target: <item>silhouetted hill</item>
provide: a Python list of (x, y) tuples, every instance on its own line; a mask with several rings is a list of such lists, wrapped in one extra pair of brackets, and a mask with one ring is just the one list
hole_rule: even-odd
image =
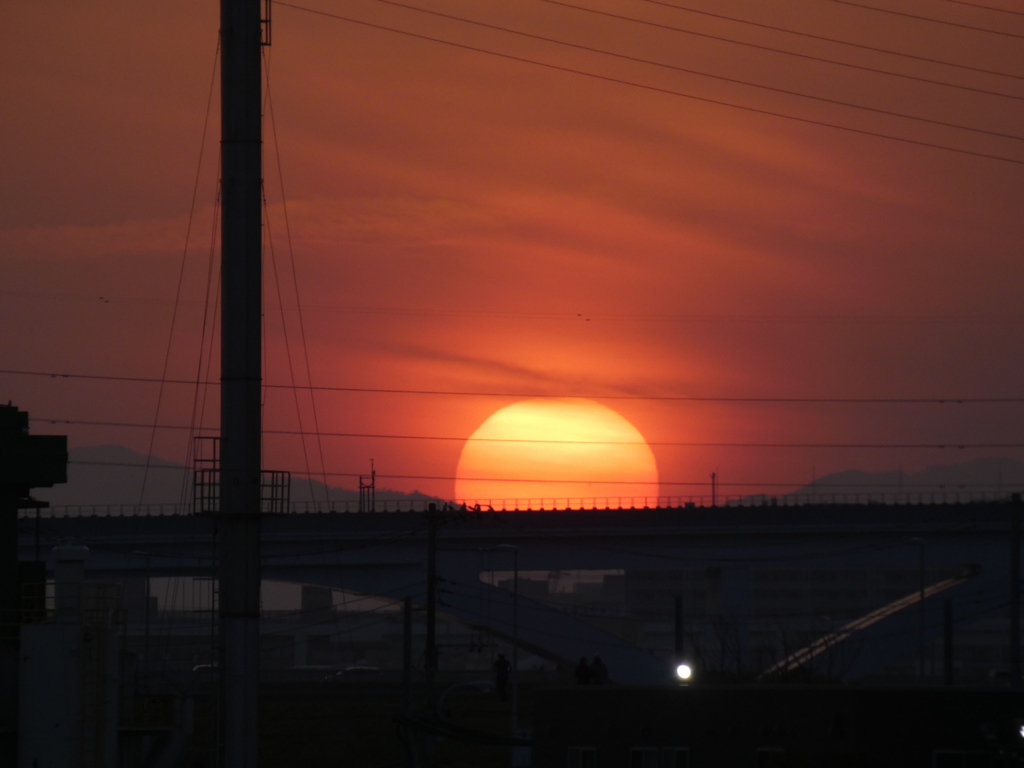
[(849, 470), (826, 475), (789, 495), (802, 496), (814, 494), (941, 494), (962, 493), (967, 494), (1024, 492), (1024, 464), (1005, 457), (986, 457), (963, 463), (936, 465), (915, 473), (904, 473), (900, 471), (872, 472)]
[[(68, 483), (49, 489), (37, 489), (33, 496), (49, 501), (55, 506), (86, 505), (134, 505), (140, 503), (151, 504), (176, 504), (190, 501), (192, 492), (192, 470), (180, 464), (152, 457), (148, 474), (145, 469), (146, 456), (121, 445), (74, 447), (69, 450)], [(293, 476), (291, 494), (292, 502), (326, 501), (328, 489), (330, 501), (358, 501), (358, 491), (335, 487), (329, 487), (318, 481)], [(409, 494), (378, 488), (376, 495), (378, 501), (413, 500), (438, 500), (417, 492)]]
[[(1024, 464), (1010, 458), (988, 457), (961, 463), (934, 466), (915, 473), (850, 470), (828, 474), (788, 496), (869, 494), (875, 496), (898, 494), (1003, 493), (1024, 492)], [(56, 506), (138, 504), (143, 491), (145, 456), (122, 445), (75, 447), (69, 450), (68, 483), (49, 489), (38, 489), (34, 495)], [(173, 504), (191, 501), (191, 469), (174, 462), (153, 458), (146, 478), (143, 504)], [(292, 502), (325, 501), (328, 489), (331, 501), (358, 502), (358, 490), (330, 487), (317, 480), (293, 476), (291, 494)], [(413, 500), (441, 500), (416, 492), (408, 494), (378, 488), (378, 501)]]

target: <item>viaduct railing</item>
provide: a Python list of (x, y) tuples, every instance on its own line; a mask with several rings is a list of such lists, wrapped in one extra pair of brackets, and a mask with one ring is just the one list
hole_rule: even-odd
[[(794, 507), (814, 505), (916, 505), (1006, 503), (1020, 495), (1005, 492), (945, 491), (918, 493), (867, 493), (724, 496), (696, 495), (686, 496), (567, 498), (497, 499), (477, 499), (448, 503), (449, 509), (464, 509), (468, 511), (499, 512), (553, 510), (581, 510), (590, 511), (644, 509), (667, 509), (759, 507)], [(192, 504), (80, 505), (20, 510), (19, 519), (50, 518), (151, 517), (193, 515)], [(339, 514), (425, 512), (432, 506), (442, 508), (446, 502), (424, 499), (378, 500), (372, 510), (364, 509), (357, 500), (291, 502), (287, 514)]]

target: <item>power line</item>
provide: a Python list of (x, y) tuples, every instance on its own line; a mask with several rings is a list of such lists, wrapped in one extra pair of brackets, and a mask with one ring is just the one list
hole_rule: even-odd
[[(293, 363), (287, 325), (284, 312), (280, 281), (277, 267), (276, 252), (271, 231), (269, 212), (266, 197), (265, 183), (261, 187), (261, 194), (263, 205), (264, 226), (274, 284), (277, 293), (285, 352), (295, 409), (295, 415), (299, 430), (303, 437), (301, 441), (301, 448), (308, 478), (311, 497), (315, 499), (315, 493), (310, 468), (309, 454), (307, 448), (299, 397), (299, 389), (296, 385), (295, 368)], [(268, 74), (267, 78), (266, 97), (269, 102), (270, 91)], [(264, 326), (262, 337), (265, 344), (266, 336), (266, 330)], [(314, 433), (319, 441), (318, 431)], [(265, 430), (261, 430), (261, 435), (266, 434)], [(266, 64), (265, 52), (263, 60)], [(262, 359), (266, 361), (266, 353)]]
[(967, 0), (943, 0), (943, 1), (955, 4), (969, 6), (990, 11), (1020, 16), (1024, 16), (1024, 12), (990, 6), (978, 3), (970, 2)]
[[(1015, 100), (1024, 100), (1024, 96), (1020, 96), (928, 78), (896, 72), (880, 68), (840, 61), (825, 57), (802, 53), (717, 35), (580, 6), (556, 0), (538, 0), (543, 2), (592, 14), (631, 22), (647, 26), (766, 51), (813, 61), (899, 78)], [(981, 69), (928, 58), (828, 38), (745, 21), (715, 14), (706, 14), (714, 17), (825, 41), (897, 56), (904, 56), (910, 59), (1014, 78), (1019, 77), (1005, 73)], [(668, 7), (696, 13), (705, 13), (665, 3)], [(389, 0), (378, 0), (385, 3)]]
[[(626, 485), (647, 486), (652, 485), (707, 488), (711, 485), (708, 480), (696, 481), (684, 481), (660, 479), (656, 482), (629, 480), (522, 478), (482, 477), (461, 477), (444, 475), (392, 474), (377, 473), (377, 477), (383, 479), (446, 481), (456, 481), (549, 484), (616, 485)], [(809, 486), (806, 480), (788, 483), (770, 482), (720, 482), (719, 485), (738, 488), (793, 487), (801, 488)], [(137, 462), (114, 462), (79, 460), (69, 460), (70, 465), (144, 468), (144, 464)], [(992, 484), (953, 485), (946, 491), (955, 492), (968, 488), (992, 488)], [(875, 484), (842, 483), (842, 487), (891, 488), (893, 485)], [(363, 476), (356, 472), (326, 472), (327, 476), (353, 478)], [(183, 466), (160, 465), (152, 468), (181, 471), (189, 469)], [(812, 496), (827, 496), (831, 494), (827, 491), (807, 492)], [(935, 488), (935, 485), (920, 484), (906, 487)], [(504, 499), (510, 501), (515, 499)]]
[(1024, 142), (1024, 137), (937, 120), (907, 114), (809, 94), (724, 76), (685, 67), (668, 64), (539, 35), (520, 31), (497, 25), (472, 20), (449, 14), (417, 7), (393, 0), (377, 0), (377, 2), (463, 23), (516, 35), (527, 38), (555, 44), (575, 49), (698, 76), (820, 102), (944, 127)]
[[(765, 323), (900, 324), (1022, 324), (1024, 315), (797, 315), (666, 313), (578, 312), (503, 310), (463, 310), (452, 308), (422, 308), (326, 304), (322, 305), (304, 304), (303, 311), (326, 311), (350, 314), (387, 315), (406, 315), (431, 317), (523, 319), (532, 320), (583, 320), (651, 322), (720, 323)], [(44, 293), (0, 290), (0, 296), (20, 298), (81, 301), (96, 302), (98, 297), (105, 304), (171, 305), (172, 301), (126, 296), (111, 296), (97, 297), (93, 295)], [(267, 310), (299, 311), (297, 306), (268, 303), (264, 305)], [(203, 301), (181, 301), (180, 306), (203, 306)]]
[(549, 63), (446, 40), (422, 34), (399, 29), (301, 6), (279, 0), (275, 0), (276, 4), (306, 12), (444, 45), (472, 52), (532, 65), (602, 81), (636, 88), (647, 91), (740, 110), (746, 112), (784, 119), (804, 124), (844, 131), (850, 133), (895, 141), (901, 143), (1019, 165), (1024, 165), (1024, 159), (1018, 159), (914, 139), (818, 120), (691, 94), (685, 92), (669, 89)]
[[(1015, 449), (1024, 448), (1024, 443), (788, 443), (645, 441), (567, 440), (505, 438), (483, 438), (452, 436), (360, 433), (325, 432), (311, 433), (298, 430), (285, 430), (263, 429), (264, 434), (296, 436), (320, 435), (325, 437), (427, 441), (499, 443), (506, 444), (642, 446), (661, 447), (743, 448), (842, 449)], [(119, 427), (124, 428), (152, 428), (150, 424), (123, 422), (110, 422), (32, 417), (33, 421), (54, 424)], [(158, 425), (158, 429), (189, 430), (189, 426), (177, 425)]]
[[(305, 330), (296, 263), (284, 184), (283, 171), (274, 111), (268, 61), (266, 69), (267, 100), (282, 202), (282, 208), (290, 266), (299, 327), (301, 344), (305, 365), (307, 381), (311, 387), (313, 382), (309, 352)], [(320, 430), (318, 412), (314, 390), (310, 389), (309, 394), (321, 470), (326, 470), (323, 449), (319, 434)], [(284, 326), (284, 306), (282, 300), (281, 305), (282, 326)], [(330, 500), (329, 491), (325, 490), (328, 503)], [(324, 476), (325, 489), (328, 487)]]
[[(197, 424), (201, 425), (205, 420), (205, 410), (210, 387), (203, 384), (204, 350), (207, 376), (212, 369), (212, 359), (218, 316), (217, 310), (220, 302), (220, 286), (222, 276), (220, 270), (215, 270), (217, 243), (221, 210), (221, 192), (220, 183), (221, 159), (218, 155), (217, 183), (214, 197), (207, 265), (206, 283), (199, 343), (199, 353), (197, 357), (195, 379), (190, 416), (190, 427), (186, 452), (186, 463), (191, 463), (196, 447), (194, 439)], [(179, 497), (184, 504), (189, 494), (187, 477), (183, 476)], [(210, 330), (210, 344), (206, 346), (206, 332), (208, 325)], [(211, 308), (211, 293), (214, 297)]]
[[(554, 393), (462, 391), (332, 386), (299, 386), (300, 389), (353, 393), (413, 395), (534, 399), (576, 399), (630, 401), (696, 402), (787, 404), (806, 404), (943, 405), (988, 404), (1024, 404), (1024, 397), (994, 397), (882, 398), (771, 397), (746, 397), (594, 394)], [(110, 381), (133, 383), (162, 383), (194, 386), (198, 383), (192, 380), (32, 371), (0, 369), (0, 374), (53, 378)], [(267, 389), (290, 389), (291, 385), (265, 384)], [(218, 386), (219, 382), (203, 380), (202, 385)]]
[(830, 0), (836, 3), (917, 20), (925, 21), (942, 25), (1018, 39), (1024, 39), (1024, 35), (1004, 31), (978, 27), (904, 12), (860, 3), (849, 0)]
[[(221, 48), (219, 34), (218, 34), (211, 76), (194, 181), (189, 214), (187, 221), (184, 244), (175, 292), (174, 301), (163, 364), (162, 378), (166, 379), (169, 368), (172, 346), (181, 300), (190, 239), (196, 207), (204, 153), (210, 119), (219, 56)], [(149, 458), (152, 452), (156, 436), (156, 427), (163, 399), (164, 386), (162, 382), (158, 391), (147, 455), (147, 471)], [(147, 472), (144, 472), (141, 486), (139, 503), (142, 503), (145, 493)]]
[[(821, 41), (828, 42), (873, 52), (886, 54), (923, 62), (942, 65), (986, 74), (1000, 76), (1024, 81), (1024, 76), (931, 58), (868, 45), (841, 40), (825, 36), (802, 32), (707, 11), (683, 6), (661, 0), (643, 0), (643, 2), (704, 16), (733, 22), (758, 28), (770, 30)], [(541, 0), (547, 2), (553, 0)]]

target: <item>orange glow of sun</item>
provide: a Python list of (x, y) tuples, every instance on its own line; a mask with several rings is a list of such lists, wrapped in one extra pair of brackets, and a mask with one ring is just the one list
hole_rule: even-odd
[(655, 505), (659, 490), (659, 477), (655, 457), (642, 434), (631, 423), (615, 411), (593, 401), (578, 399), (534, 399), (513, 404), (496, 411), (472, 434), (463, 447), (456, 474), (455, 497), (461, 503), (491, 505), (496, 509), (550, 509), (633, 506)]

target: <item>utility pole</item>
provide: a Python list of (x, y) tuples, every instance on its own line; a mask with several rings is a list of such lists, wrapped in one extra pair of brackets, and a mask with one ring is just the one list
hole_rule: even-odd
[(513, 736), (517, 736), (519, 727), (518, 714), (518, 657), (519, 641), (518, 637), (519, 621), (518, 616), (519, 602), (518, 598), (519, 588), (519, 569), (518, 560), (519, 548), (509, 544), (499, 544), (496, 549), (509, 552), (513, 555), (514, 570), (513, 575), (513, 605), (512, 628), (513, 634), (511, 670), (512, 674), (511, 699), (511, 730)]
[(518, 596), (519, 584), (518, 550), (514, 550), (513, 610), (512, 684), (512, 710), (511, 715), (512, 735), (517, 737), (519, 726), (518, 710), (519, 706), (519, 690), (518, 667), (519, 640), (518, 636), (519, 622), (519, 600)]
[(436, 641), (436, 604), (437, 598), (436, 543), (438, 516), (435, 503), (429, 503), (427, 511), (428, 536), (427, 569), (427, 604), (425, 658), (425, 673), (428, 689), (428, 695), (432, 695), (432, 689), (438, 665)]
[(920, 537), (914, 537), (909, 541), (919, 546), (919, 575), (918, 615), (919, 620), (918, 635), (918, 677), (925, 678), (926, 632), (925, 596), (926, 589), (925, 578), (925, 540)]
[(1021, 537), (1021, 522), (1020, 518), (1021, 502), (1020, 496), (1015, 493), (1011, 506), (1010, 597), (1010, 646), (1009, 650), (1010, 666), (1010, 687), (1019, 689), (1022, 683), (1021, 674), (1021, 561), (1020, 553)]
[(405, 768), (415, 768), (417, 763), (416, 755), (415, 732), (411, 725), (413, 714), (413, 685), (412, 681), (413, 647), (412, 641), (413, 631), (413, 611), (412, 600), (410, 596), (405, 596), (403, 602), (403, 724), (400, 731), (405, 752)]
[(943, 623), (944, 631), (944, 653), (943, 657), (944, 667), (944, 681), (946, 686), (953, 686), (953, 607), (952, 598), (947, 596), (944, 601), (944, 619)]
[(410, 596), (405, 596), (403, 600), (403, 716), (408, 719), (412, 717), (413, 712), (412, 701), (412, 663), (413, 659), (412, 642), (413, 625), (412, 620), (412, 600)]
[(221, 425), (219, 495), (218, 505), (220, 602), (219, 617), (222, 750), (224, 768), (256, 768), (258, 761), (258, 715), (261, 513), (261, 469), (262, 201), (261, 46), (269, 35), (269, 20), (262, 17), (263, 0), (220, 0), (222, 163)]
[(674, 599), (674, 640), (675, 660), (676, 664), (683, 663), (685, 654), (684, 636), (683, 594), (677, 594)]
[(924, 553), (924, 539), (919, 540), (920, 552), (919, 575), (919, 644), (920, 666), (920, 675), (923, 679), (926, 674), (925, 656), (926, 636), (925, 590)]
[[(146, 556), (144, 597), (145, 601), (144, 618), (144, 646), (143, 659), (147, 669), (149, 669), (151, 664), (150, 655), (150, 632), (151, 612), (150, 608), (151, 600), (150, 556)], [(213, 610), (212, 604), (210, 609)]]
[(359, 512), (375, 512), (375, 470), (373, 461), (371, 458), (371, 473), (368, 480), (366, 476), (359, 475)]

